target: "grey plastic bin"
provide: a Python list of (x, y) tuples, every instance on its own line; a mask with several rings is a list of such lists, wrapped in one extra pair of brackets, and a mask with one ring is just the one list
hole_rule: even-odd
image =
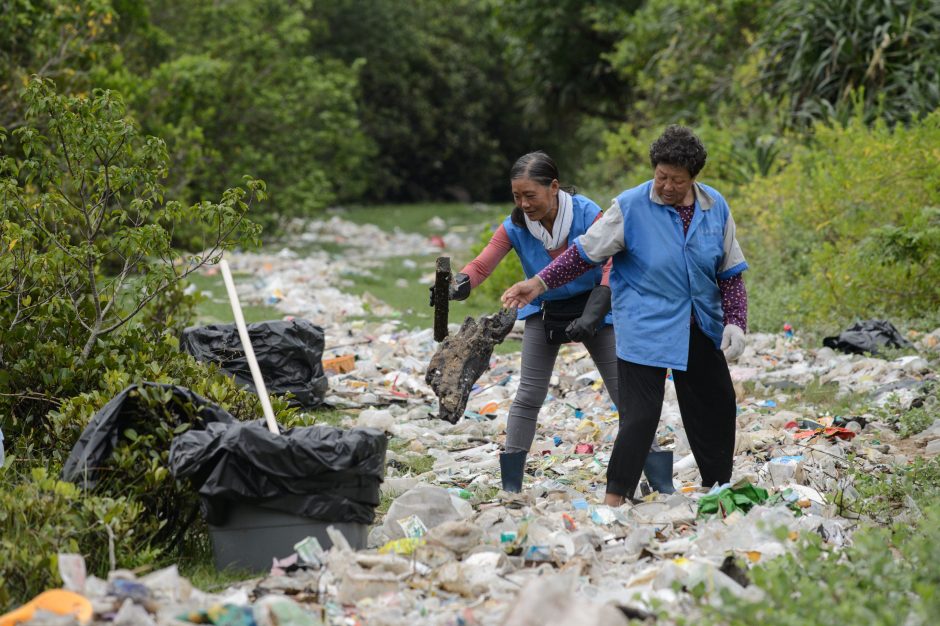
[(245, 569), (253, 571), (265, 571), (271, 568), (273, 558), (283, 558), (293, 553), (295, 544), (309, 536), (315, 536), (325, 550), (333, 546), (327, 532), (327, 527), (332, 526), (342, 533), (354, 550), (365, 549), (369, 530), (367, 524), (344, 522), (327, 522), (294, 515), (245, 503), (232, 502), (229, 506), (226, 522), (222, 525), (209, 525), (215, 565), (218, 570), (231, 569)]

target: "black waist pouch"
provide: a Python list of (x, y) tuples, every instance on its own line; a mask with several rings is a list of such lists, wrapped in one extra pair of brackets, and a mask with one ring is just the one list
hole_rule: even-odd
[(569, 298), (558, 300), (544, 300), (541, 306), (541, 313), (547, 342), (551, 345), (557, 345), (573, 341), (567, 335), (566, 328), (571, 322), (581, 316), (591, 293), (590, 290)]

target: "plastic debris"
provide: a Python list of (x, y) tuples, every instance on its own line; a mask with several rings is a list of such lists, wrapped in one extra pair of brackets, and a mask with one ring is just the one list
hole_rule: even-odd
[[(796, 532), (816, 532), (834, 553), (850, 543), (857, 521), (842, 517), (832, 495), (852, 497), (851, 470), (880, 473), (930, 451), (940, 452), (940, 422), (904, 442), (878, 409), (888, 404), (906, 409), (923, 402), (940, 348), (940, 331), (910, 337), (921, 355), (887, 359), (803, 346), (798, 329), (749, 334), (744, 354), (730, 368), (738, 399), (738, 428), (731, 484), (707, 494), (689, 447), (672, 381), (668, 376), (656, 445), (673, 452), (674, 495), (651, 494), (638, 503), (605, 508), (605, 473), (619, 421), (586, 350), (579, 343), (561, 346), (528, 461), (523, 491), (514, 495), (500, 491), (499, 455), (505, 437), (507, 410), (519, 386), (519, 353), (491, 354), (469, 390), (462, 417), (454, 424), (439, 419), (439, 400), (423, 376), (436, 347), (431, 328), (403, 330), (383, 302), (345, 292), (343, 271), (367, 275), (374, 267), (405, 256), (433, 276), (433, 260), (441, 252), (423, 236), (383, 232), (336, 217), (300, 228), (303, 246), (335, 241), (353, 249), (340, 260), (321, 250), (292, 255), (238, 254), (230, 264), (254, 277), (239, 288), (246, 302), (261, 302), (279, 290), (278, 309), (305, 317), (326, 328), (324, 359), (351, 356), (356, 368), (332, 373), (326, 403), (348, 411), (342, 427), (371, 426), (392, 436), (381, 495), (393, 501), (371, 531), (366, 549), (354, 550), (338, 532), (331, 548), (317, 556), (320, 567), (306, 565), (295, 539), (296, 564), (214, 595), (191, 588), (176, 572), (164, 572), (148, 586), (156, 623), (172, 623), (172, 617), (225, 605), (252, 608), (268, 595), (287, 596), (324, 624), (436, 625), (622, 623), (627, 616), (642, 620), (665, 607), (677, 607), (686, 622), (697, 619), (686, 591), (698, 588), (707, 602), (719, 602), (726, 594), (758, 600), (762, 590), (747, 580), (747, 569), (790, 552)], [(865, 394), (872, 401), (852, 415), (832, 415), (803, 400), (798, 391), (818, 383), (836, 395)], [(110, 619), (123, 606), (107, 584), (88, 575), (85, 592)], [(415, 517), (428, 529), (420, 538), (408, 537), (399, 521)], [(474, 236), (445, 235), (448, 252), (464, 250)], [(366, 307), (386, 321), (361, 321)], [(519, 337), (519, 323), (507, 336)]]
[(400, 526), (406, 538), (420, 538), (427, 534), (427, 528), (417, 515), (411, 515), (409, 517), (397, 520), (398, 525)]

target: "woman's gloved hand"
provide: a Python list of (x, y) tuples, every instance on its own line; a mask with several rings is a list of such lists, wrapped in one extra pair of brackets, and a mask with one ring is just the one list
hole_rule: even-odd
[(732, 361), (737, 359), (743, 353), (745, 346), (745, 336), (744, 332), (739, 326), (732, 324), (727, 324), (723, 331), (721, 343), (721, 349), (724, 353), (727, 361)]
[(592, 291), (588, 299), (581, 317), (574, 320), (567, 326), (566, 333), (571, 340), (581, 342), (594, 337), (601, 323), (611, 308), (611, 292), (609, 287), (602, 285), (598, 285)]
[(459, 273), (455, 275), (449, 289), (449, 299), (452, 300), (462, 301), (467, 299), (470, 294), (471, 289), (471, 285), (469, 276), (463, 273)]
[[(449, 286), (448, 295), (448, 299), (461, 301), (466, 299), (470, 295), (471, 287), (469, 276), (462, 273), (457, 273)], [(434, 284), (429, 287), (429, 306), (434, 306)]]

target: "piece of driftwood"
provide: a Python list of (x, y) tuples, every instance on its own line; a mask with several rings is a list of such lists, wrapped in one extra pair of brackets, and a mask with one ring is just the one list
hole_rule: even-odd
[(502, 309), (498, 314), (481, 316), (478, 320), (468, 316), (457, 333), (444, 339), (431, 359), (426, 374), (426, 380), (439, 399), (440, 407), (439, 418), (455, 424), (462, 418), (473, 385), (487, 368), (494, 346), (502, 342), (514, 326), (517, 313), (516, 309)]
[(449, 290), (452, 279), (450, 257), (443, 256), (437, 258), (435, 280), (432, 298), (432, 303), (434, 307), (434, 339), (439, 342), (444, 340), (448, 334), (449, 298)]

